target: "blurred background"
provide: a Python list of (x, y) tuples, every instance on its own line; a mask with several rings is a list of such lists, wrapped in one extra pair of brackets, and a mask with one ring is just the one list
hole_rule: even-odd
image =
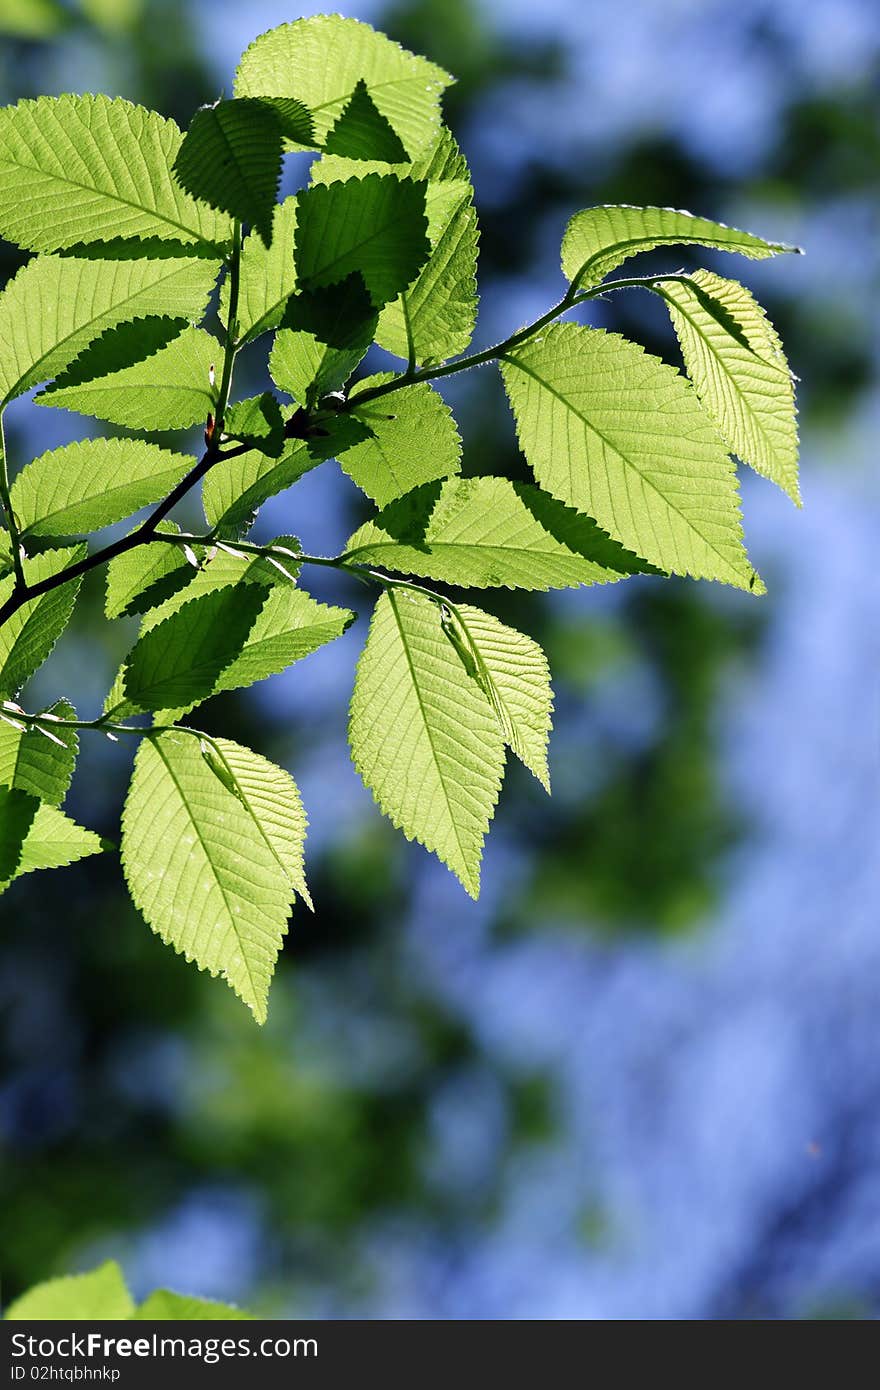
[[(545, 644), (554, 674), (553, 798), (511, 766), (485, 859), (483, 898), (473, 905), (443, 868), (381, 820), (348, 761), (344, 718), (367, 605), (335, 575), (311, 591), (362, 607), (363, 619), (345, 638), (256, 690), (205, 705), (199, 724), (252, 744), (298, 777), (310, 816), (309, 861), (316, 916), (296, 911), (260, 1031), (230, 992), (166, 949), (129, 906), (114, 856), (22, 880), (0, 900), (0, 1266), (5, 1300), (35, 1281), (118, 1257), (136, 1294), (158, 1285), (238, 1301), (263, 1316), (594, 1319), (874, 1318), (880, 1311), (880, 890), (878, 771), (878, 569), (880, 14), (874, 0), (633, 0), (612, 8), (587, 0), (365, 0), (348, 10), (458, 74), (445, 110), (473, 168), (482, 226), (480, 345), (506, 334), (559, 298), (558, 242), (569, 214), (607, 200), (683, 207), (807, 247), (807, 256), (764, 263), (714, 261), (757, 291), (783, 335), (800, 386), (804, 511), (752, 474), (743, 477), (747, 541), (770, 592), (761, 601), (717, 586), (647, 580), (553, 596), (492, 595), (490, 605)], [(127, 96), (187, 122), (198, 103), (229, 93), (237, 54), (260, 31), (314, 9), (228, 0), (0, 0), (0, 99), (89, 89)], [(86, 718), (95, 713), (133, 630), (99, 621), (103, 589), (97, 576), (30, 701), (68, 694)], [(335, 549), (364, 514), (354, 489), (332, 463), (265, 508), (264, 536), (292, 530), (317, 552)], [(482, 371), (446, 392), (460, 416), (468, 472), (517, 471), (514, 431), (495, 375)], [(79, 819), (115, 838), (131, 752), (94, 738), (84, 744), (71, 806)], [(612, 325), (677, 361), (663, 307), (637, 292), (592, 307), (590, 322)], [(9, 414), (16, 463), (85, 432), (86, 421), (22, 401)], [(655, 263), (671, 269), (694, 262), (676, 249)]]

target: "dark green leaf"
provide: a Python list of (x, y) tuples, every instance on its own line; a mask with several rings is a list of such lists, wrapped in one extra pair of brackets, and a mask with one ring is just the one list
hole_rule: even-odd
[(268, 248), (272, 237), (272, 221), (280, 177), (283, 146), (282, 124), (277, 112), (257, 100), (231, 100), (200, 109), (195, 115), (175, 161), (174, 174), (182, 186), (194, 196), (256, 228)]
[(409, 155), (392, 125), (378, 109), (370, 96), (367, 85), (361, 78), (356, 85), (351, 97), (326, 138), (324, 148), (327, 153), (358, 159), (375, 160), (389, 163), (406, 162)]
[(295, 239), (296, 275), (303, 286), (311, 288), (335, 284), (357, 270), (362, 274), (374, 305), (380, 307), (393, 299), (414, 279), (430, 252), (425, 211), (426, 184), (390, 175), (369, 174), (366, 178), (310, 188), (298, 194)]
[(276, 458), (282, 454), (285, 445), (284, 422), (279, 403), (271, 392), (265, 392), (260, 395), (237, 402), (228, 410), (224, 422), (224, 433), (234, 440), (249, 443), (261, 452)]

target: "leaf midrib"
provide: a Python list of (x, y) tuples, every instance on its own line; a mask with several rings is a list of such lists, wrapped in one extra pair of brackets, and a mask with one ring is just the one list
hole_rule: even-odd
[(446, 785), (446, 781), (438, 757), (430, 722), (427, 716), (427, 711), (417, 679), (415, 666), (413, 662), (406, 636), (399, 614), (397, 600), (392, 590), (387, 595), (399, 634), (417, 702), (434, 763), (443, 793), (448, 819), (453, 831), (459, 854), (462, 867), (469, 882), (473, 882), (465, 849), (461, 840), (458, 827)]
[[(615, 455), (635, 473), (638, 478), (650, 488), (665, 505), (678, 516), (688, 529), (694, 532), (709, 549), (723, 561), (726, 569), (733, 574), (738, 573), (731, 565), (728, 558), (661, 490), (621, 449), (589, 420), (570, 400), (518, 358), (504, 357), (504, 361), (522, 370), (571, 412)], [(623, 540), (621, 544), (628, 545)]]
[[(743, 407), (748, 413), (753, 425), (780, 465), (790, 465), (790, 459), (781, 459), (776, 453), (776, 442), (774, 436), (769, 433), (761, 415), (755, 408), (739, 382), (730, 370), (724, 358), (716, 349), (702, 326), (681, 304), (674, 296), (670, 296), (668, 302), (691, 326), (694, 332), (700, 339), (736, 393)], [(759, 353), (749, 342), (749, 348), (752, 354), (760, 363), (779, 374), (781, 378), (790, 380), (788, 373), (784, 368), (770, 361)], [(748, 332), (740, 321), (739, 325), (743, 332)], [(677, 327), (676, 334), (680, 338)]]
[(192, 812), (185, 792), (173, 768), (162, 750), (161, 739), (156, 739), (153, 744), (173, 783), (188, 819), (199, 842), (205, 859), (223, 900), (231, 930), (239, 948), (242, 962), (245, 966), (253, 997), (253, 1007), (260, 1008), (260, 1001), (243, 942), (236, 925), (235, 918), (225, 887), (216, 869), (199, 825)]
[[(23, 169), (72, 188), (78, 189), (105, 199), (109, 202), (134, 209), (147, 214), (168, 226), (184, 232), (193, 242), (208, 245), (214, 245), (200, 233), (186, 224), (145, 204), (105, 190), (93, 184), (84, 183), (63, 174), (49, 172), (41, 167), (19, 160), (10, 161), (0, 158), (0, 170), (11, 169)], [(94, 239), (102, 243), (114, 239), (106, 236), (100, 236)], [(197, 209), (197, 203), (189, 194), (185, 194)], [(139, 235), (131, 239), (140, 239)]]
[(620, 250), (624, 254), (601, 273), (600, 280), (631, 254), (636, 254), (639, 247), (647, 249), (670, 245), (695, 245), (724, 250), (756, 259), (766, 259), (782, 250), (781, 246), (770, 243), (766, 244), (769, 249), (735, 240), (716, 237), (689, 237), (685, 235), (664, 235), (627, 238), (592, 253), (583, 264), (577, 274), (571, 278), (571, 285), (580, 285), (590, 268), (597, 263), (601, 264), (606, 257), (615, 257)]
[[(132, 508), (132, 512), (148, 505), (164, 492), (166, 486), (174, 486), (187, 471), (185, 467), (180, 470), (148, 475), (139, 479), (129, 479), (119, 485), (102, 488), (100, 492), (91, 494), (45, 514), (34, 518), (26, 524), (22, 531), (22, 536), (33, 535), (37, 526), (43, 527), (57, 518), (65, 516), (104, 498), (111, 499), (125, 493), (129, 489), (141, 484), (145, 484), (164, 479), (168, 480), (161, 487), (157, 487), (155, 496), (145, 498), (143, 502), (137, 504)], [(101, 525), (112, 525), (113, 521)], [(13, 505), (16, 500), (13, 493)]]
[[(123, 299), (108, 305), (92, 318), (78, 324), (50, 347), (20, 375), (4, 396), (2, 404), (6, 404), (13, 399), (22, 387), (22, 383), (31, 378), (27, 389), (47, 379), (41, 376), (34, 378), (33, 374), (56, 352), (62, 348), (80, 333), (109, 315), (114, 314), (147, 292), (151, 292), (185, 270), (179, 261), (170, 261), (173, 268), (166, 277), (161, 277), (150, 283), (141, 285)], [(145, 313), (133, 317), (150, 317)], [(124, 316), (119, 322), (125, 322)], [(205, 262), (206, 266), (212, 262)]]

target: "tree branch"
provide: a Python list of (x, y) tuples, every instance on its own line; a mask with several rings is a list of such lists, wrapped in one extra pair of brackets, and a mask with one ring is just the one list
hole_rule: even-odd
[[(228, 400), (235, 354), (241, 241), (239, 224), (230, 265), (230, 303), (226, 348), (216, 419), (209, 417), (204, 456), (134, 532), (96, 551), (66, 569), (33, 584), (27, 584), (21, 571), (21, 557), (8, 498), (8, 487), (4, 489), (5, 453), (0, 471), (0, 497), (13, 544), (13, 560), (16, 565), (16, 585), (11, 595), (0, 607), (0, 627), (28, 601), (49, 592), (139, 546), (157, 540), (174, 544), (213, 543), (215, 536), (170, 536), (158, 534), (158, 526), (216, 462), (248, 452), (252, 445), (245, 443), (220, 451), (222, 419)], [(662, 281), (692, 282), (684, 272), (607, 281), (582, 292), (571, 286), (561, 300), (537, 320), (490, 348), (445, 364), (408, 373), (349, 398), (337, 408), (340, 413), (413, 384), (445, 377), (501, 358), (576, 305), (603, 296), (606, 292), (626, 288), (653, 288)], [(341, 569), (363, 580), (406, 587), (407, 581), (393, 579), (347, 561), (343, 556), (333, 558), (299, 555), (299, 562)], [(285, 426), (285, 437), (308, 439), (315, 432), (308, 410), (297, 409)], [(260, 547), (247, 542), (235, 542), (233, 547), (247, 553), (270, 555), (271, 547)]]
[(607, 281), (584, 291), (578, 290), (573, 284), (558, 303), (532, 323), (487, 349), (435, 367), (427, 367), (398, 376), (392, 380), (349, 397), (338, 409), (347, 411), (373, 400), (419, 382), (427, 382), (448, 376), (501, 359), (509, 352), (577, 305), (603, 297), (607, 292), (627, 288), (644, 288), (653, 289), (658, 282), (667, 281), (691, 282), (691, 277), (683, 273), (672, 273)]

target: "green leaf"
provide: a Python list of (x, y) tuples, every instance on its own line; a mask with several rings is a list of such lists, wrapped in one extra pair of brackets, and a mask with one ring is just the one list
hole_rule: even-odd
[(105, 847), (99, 836), (79, 826), (54, 805), (42, 803), (36, 796), (18, 788), (0, 786), (0, 892), (4, 891), (11, 881), (26, 873), (41, 869), (64, 867), (80, 859), (102, 851)]
[(185, 327), (174, 339), (140, 361), (117, 370), (112, 368), (113, 330), (99, 341), (106, 346), (106, 371), (94, 371), (100, 354), (89, 351), (87, 364), (81, 356), (53, 385), (36, 397), (37, 404), (59, 407), (92, 416), (132, 429), (149, 431), (185, 428), (205, 420), (215, 407), (217, 392), (210, 379), (211, 368), (222, 363), (223, 349), (217, 339), (201, 328)]
[(270, 556), (237, 549), (235, 543), (218, 542), (208, 553), (209, 557), (194, 574), (191, 586), (187, 592), (169, 596), (159, 608), (145, 616), (141, 631), (148, 631), (181, 608), (191, 597), (240, 584), (254, 584), (263, 588), (288, 587), (295, 583), (301, 567), (302, 545), (296, 537), (280, 536), (267, 543), (280, 559), (279, 565)]
[(85, 348), (109, 328), (134, 319), (158, 315), (197, 320), (202, 317), (218, 273), (219, 264), (198, 258), (180, 259), (99, 261), (47, 256), (31, 261), (8, 283), (0, 296), (0, 405), (64, 371)]
[(261, 452), (277, 458), (283, 453), (285, 444), (284, 429), (285, 422), (279, 403), (271, 392), (264, 392), (259, 395), (236, 402), (227, 410), (224, 422), (224, 435), (236, 441), (249, 443)]
[(286, 928), (293, 895), (290, 879), (244, 803), (224, 786), (202, 757), (198, 739), (188, 732), (168, 731), (145, 739), (140, 745), (123, 815), (122, 863), (132, 898), (152, 929), (179, 952), (212, 975), (221, 975), (261, 1022), (265, 1021), (268, 988)]
[(411, 354), (417, 363), (437, 363), (465, 352), (471, 340), (476, 322), (478, 300), (476, 279), (479, 232), (469, 169), (450, 132), (443, 130), (436, 144), (413, 164), (413, 177), (428, 180), (426, 207), (431, 254), (413, 283), (382, 312), (377, 338), (380, 345), (405, 359)]
[(350, 414), (369, 430), (369, 437), (339, 455), (339, 463), (355, 483), (382, 507), (424, 483), (460, 472), (461, 442), (454, 418), (442, 397), (428, 383), (418, 383), (358, 405), (358, 396), (361, 392), (395, 379), (391, 372), (363, 379), (352, 398)]
[(337, 390), (348, 380), (368, 349), (376, 330), (378, 315), (361, 276), (355, 273), (338, 284), (291, 297), (284, 314), (283, 325), (276, 334), (269, 364), (273, 380), (303, 406), (313, 407), (325, 393)]
[(568, 223), (562, 245), (562, 268), (567, 280), (583, 289), (596, 284), (632, 255), (666, 245), (695, 244), (759, 259), (799, 249), (782, 243), (769, 242), (743, 231), (693, 215), (688, 212), (664, 208), (619, 205), (594, 207), (575, 214)]
[[(145, 630), (152, 632), (161, 621), (163, 633), (168, 631), (172, 612), (180, 611), (181, 601), (221, 592), (235, 595), (242, 583), (259, 596), (261, 607), (234, 657), (215, 675), (209, 694), (246, 687), (282, 671), (343, 634), (354, 619), (352, 611), (319, 603), (290, 582), (288, 576), (297, 574), (296, 558), (282, 560), (283, 570), (260, 558), (221, 552), (201, 570), (185, 594), (174, 598), (145, 619)], [(197, 700), (186, 698), (167, 701), (164, 718), (179, 719)]]
[(308, 822), (297, 785), (288, 773), (268, 760), (249, 749), (223, 738), (215, 738), (203, 745), (202, 751), (210, 767), (219, 760), (230, 788), (249, 813), (255, 826), (289, 880), (292, 888), (312, 908), (312, 903), (305, 877), (304, 848)]
[(543, 590), (609, 582), (651, 568), (608, 537), (591, 519), (572, 511), (532, 485), (514, 484), (505, 478), (465, 478), (424, 486), (386, 508), (356, 531), (347, 544), (346, 556), (353, 562), (436, 579), (461, 587), (502, 587)]
[(268, 248), (272, 238), (272, 220), (281, 172), (283, 139), (280, 117), (271, 107), (256, 100), (220, 101), (197, 111), (177, 155), (173, 171), (179, 183), (192, 195), (254, 227)]
[(496, 714), (505, 742), (549, 793), (550, 789), (547, 750), (553, 704), (549, 667), (542, 648), (529, 637), (502, 623), (495, 616), (462, 603), (450, 614), (447, 626), (460, 627), (465, 646), (472, 652), (476, 668), (475, 675)]
[(184, 592), (181, 607), (164, 621), (144, 632), (133, 648), (125, 664), (123, 681), (125, 696), (123, 710), (164, 710), (179, 706), (189, 708), (208, 697), (214, 690), (221, 673), (239, 656), (265, 598), (264, 594), (257, 586), (244, 586), (241, 591), (226, 589), (195, 595), (191, 584)]
[(542, 488), (592, 517), (616, 539), (654, 565), (674, 573), (720, 580), (748, 590), (759, 584), (744, 551), (735, 470), (689, 383), (678, 372), (619, 335), (571, 324), (556, 325), (506, 355), (500, 367), (515, 416), (520, 444)]
[(439, 122), (439, 102), (443, 89), (451, 83), (449, 75), (425, 59), (414, 55), (364, 23), (336, 15), (302, 19), (275, 28), (256, 39), (243, 55), (235, 77), (235, 96), (278, 96), (299, 98), (313, 113), (316, 139), (322, 143), (359, 83), (362, 79), (373, 102), (413, 154), (434, 135)]
[(128, 1292), (119, 1266), (113, 1261), (109, 1261), (87, 1274), (49, 1280), (35, 1286), (10, 1305), (5, 1314), (6, 1320), (88, 1321), (129, 1319), (134, 1313), (134, 1304)]
[(161, 1288), (150, 1294), (132, 1316), (134, 1320), (158, 1321), (163, 1320), (253, 1320), (250, 1315), (233, 1306), (214, 1301), (185, 1296)]
[(196, 463), (192, 457), (171, 452), (146, 441), (124, 438), (102, 438), (81, 440), (43, 454), (24, 467), (12, 483), (11, 502), (24, 536), (65, 536), (97, 530), (125, 518), (147, 504), (161, 500)]
[(60, 372), (56, 380), (60, 386), (79, 385), (144, 361), (166, 346), (181, 334), (188, 325), (186, 319), (163, 316), (148, 316), (121, 323), (107, 330), (92, 340), (64, 371)]
[(31, 830), (40, 803), (37, 797), (21, 789), (13, 789), (7, 786), (0, 786), (0, 890), (1, 892), (16, 875), (21, 859), (24, 842)]
[[(108, 699), (108, 707), (132, 713), (137, 708), (159, 710), (161, 722), (178, 720), (195, 704), (219, 692), (246, 687), (281, 671), (343, 634), (355, 617), (350, 611), (318, 603), (289, 580), (299, 569), (295, 555), (282, 560), (283, 570), (261, 558), (222, 550), (196, 574), (185, 590), (145, 616), (141, 635)], [(300, 548), (282, 537), (278, 543), (285, 551)]]
[[(142, 613), (160, 604), (187, 584), (195, 576), (195, 569), (182, 548), (161, 542), (151, 542), (139, 546), (112, 559), (106, 567), (105, 615), (109, 620), (120, 616)], [(167, 521), (160, 525), (159, 532), (179, 534), (179, 527)]]
[[(241, 344), (251, 341), (264, 332), (276, 328), (281, 322), (288, 299), (297, 290), (293, 250), (298, 200), (293, 195), (275, 206), (271, 246), (267, 248), (259, 234), (253, 232), (245, 237), (242, 248), (238, 313), (238, 337)], [(229, 289), (228, 280), (224, 280), (221, 292), (221, 321), (227, 325)]]
[[(216, 678), (212, 693), (243, 688), (280, 672), (343, 634), (355, 618), (351, 611), (319, 603), (289, 583), (282, 582), (272, 587), (239, 653)], [(175, 718), (181, 717), (181, 711), (176, 708), (169, 713)]]
[(431, 254), (413, 282), (382, 311), (377, 334), (379, 345), (407, 360), (411, 354), (416, 362), (436, 363), (465, 352), (473, 335), (478, 305), (476, 277), (479, 236), (472, 186), (467, 164), (450, 132), (444, 128), (434, 142), (408, 166), (358, 163), (354, 160), (326, 156), (312, 165), (312, 182), (329, 183), (372, 172), (391, 173), (427, 181), (426, 210)]
[[(55, 806), (38, 803), (31, 826), (22, 846), (21, 855), (14, 877), (37, 870), (65, 867), (81, 859), (104, 851), (108, 846), (97, 834), (81, 827)], [(26, 795), (19, 792), (8, 792), (12, 796)], [(0, 795), (5, 791), (0, 787)]]
[[(26, 602), (0, 626), (0, 695), (13, 696), (46, 660), (71, 616), (82, 579), (75, 579)], [(78, 546), (50, 550), (24, 561), (25, 580), (30, 584), (36, 584), (83, 558), (86, 547)], [(14, 582), (12, 575), (0, 580), (0, 605), (13, 594)]]
[[(1, 719), (0, 724), (0, 784), (9, 788), (17, 788), (51, 805), (60, 806), (66, 796), (72, 777), (78, 751), (77, 730), (59, 725), (51, 730), (51, 739), (35, 726), (27, 727)], [(75, 718), (75, 709), (64, 699), (57, 701), (44, 712), (58, 720)], [(15, 711), (8, 711), (9, 718), (15, 721)]]
[(745, 463), (772, 480), (799, 505), (800, 501), (797, 472), (798, 442), (793, 380), (777, 332), (751, 293), (740, 284), (700, 270), (688, 282), (666, 281), (655, 286), (668, 304), (688, 373), (701, 401), (728, 447)]
[(203, 486), (203, 503), (208, 521), (221, 535), (231, 536), (249, 529), (257, 509), (263, 502), (292, 485), (313, 468), (363, 436), (363, 425), (347, 416), (343, 415), (316, 428), (327, 431), (307, 440), (293, 440), (280, 458), (276, 460), (257, 450), (219, 461), (206, 476)]
[(298, 281), (307, 288), (331, 285), (359, 271), (377, 308), (394, 299), (415, 277), (430, 253), (425, 212), (426, 184), (390, 175), (369, 174), (364, 178), (326, 185), (315, 185), (299, 193), (294, 245)]
[(276, 97), (239, 98), (239, 104), (252, 100), (261, 106), (274, 112), (280, 123), (282, 135), (286, 141), (308, 149), (317, 148), (314, 133), (314, 121), (311, 113), (301, 101), (292, 97)]
[(172, 179), (171, 169), (183, 136), (176, 124), (145, 108), (101, 95), (65, 95), (26, 100), (0, 110), (0, 235), (29, 250), (43, 252), (114, 239), (158, 238), (188, 245), (201, 242), (223, 247), (232, 238), (230, 221), (189, 197)]
[(325, 152), (360, 160), (373, 160), (391, 163), (408, 161), (408, 153), (391, 124), (377, 108), (371, 97), (366, 83), (361, 78), (357, 83), (351, 97), (328, 134), (324, 146)]
[(394, 589), (380, 596), (358, 667), (350, 714), (349, 734), (354, 764), (382, 810), (409, 839), (417, 839), (450, 867), (473, 898), (478, 895), (482, 846), (497, 799), (504, 765), (504, 745), (494, 713), (477, 681), (470, 675), (444, 630), (440, 607), (424, 595)]

